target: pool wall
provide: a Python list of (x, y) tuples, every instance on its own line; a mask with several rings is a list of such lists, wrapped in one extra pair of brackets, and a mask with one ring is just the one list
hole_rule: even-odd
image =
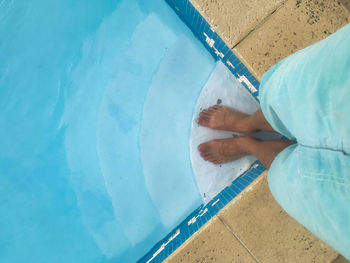
[(254, 97), (258, 100), (258, 88), (260, 83), (258, 81), (249, 71), (245, 66), (212, 28), (191, 3), (189, 0), (164, 0), (169, 4), (182, 20), (191, 30), (194, 34), (204, 45), (216, 60), (221, 60), (229, 69), (232, 73)]
[[(222, 191), (206, 205), (202, 205), (194, 211), (181, 223), (168, 234), (164, 239), (159, 242), (142, 258), (137, 262), (160, 262), (164, 260), (202, 226), (215, 215), (227, 204), (240, 193), (262, 173), (265, 169), (258, 160), (252, 166)], [(172, 8), (182, 20), (191, 30), (195, 36), (199, 39), (216, 60), (221, 60), (233, 74), (252, 95), (259, 102), (259, 84), (260, 84), (233, 52), (210, 26), (208, 23), (188, 0), (165, 0)]]

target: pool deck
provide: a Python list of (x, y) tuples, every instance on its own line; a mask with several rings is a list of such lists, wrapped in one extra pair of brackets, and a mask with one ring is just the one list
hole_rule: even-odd
[[(164, 262), (240, 262), (291, 262), (344, 263), (348, 262), (335, 251), (308, 231), (287, 214), (274, 200), (269, 190), (265, 172), (250, 186), (233, 200), (172, 254)], [(350, 0), (329, 1), (315, 0), (268, 0), (264, 1), (252, 0), (191, 0), (193, 4), (221, 37), (255, 76), (259, 80), (266, 70), (285, 57), (325, 37), (350, 22)]]

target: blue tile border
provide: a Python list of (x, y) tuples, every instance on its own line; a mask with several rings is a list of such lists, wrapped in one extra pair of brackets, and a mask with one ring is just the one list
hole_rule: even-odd
[(194, 34), (204, 45), (216, 60), (221, 60), (228, 68), (232, 73), (254, 97), (259, 102), (258, 92), (260, 83), (258, 81), (249, 71), (233, 52), (210, 26), (190, 2), (189, 0), (165, 0), (173, 9), (187, 26), (191, 29)]
[(257, 161), (252, 164), (250, 168), (241, 175), (228, 186), (224, 189), (206, 205), (202, 205), (194, 211), (179, 225), (170, 232), (163, 240), (159, 242), (141, 259), (138, 262), (142, 263), (161, 262), (181, 245), (194, 233), (215, 215), (235, 197), (254, 181), (265, 169), (259, 161)]
[[(258, 160), (251, 165), (251, 167), (242, 174), (228, 186), (224, 189), (207, 204), (199, 207), (194, 211), (181, 223), (168, 234), (164, 239), (159, 242), (142, 258), (137, 262), (144, 263), (162, 262), (164, 260), (181, 245), (194, 233), (222, 209), (227, 204), (240, 193), (262, 173), (265, 169)], [(233, 52), (210, 26), (194, 7), (189, 0), (165, 0), (173, 9), (187, 26), (191, 29), (194, 34), (204, 45), (216, 60), (221, 60), (231, 72), (243, 85), (252, 95), (259, 102), (258, 92), (260, 84)]]

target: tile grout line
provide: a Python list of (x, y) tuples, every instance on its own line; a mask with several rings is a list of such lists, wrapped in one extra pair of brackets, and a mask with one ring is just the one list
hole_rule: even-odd
[(232, 50), (236, 47), (242, 42), (251, 34), (256, 30), (262, 26), (266, 21), (270, 19), (271, 16), (285, 4), (288, 0), (284, 0), (279, 6), (270, 13), (257, 25), (252, 29), (244, 36), (235, 44), (231, 47)]
[(247, 251), (253, 258), (257, 263), (261, 263), (252, 252), (244, 243), (234, 232), (224, 221), (219, 215), (216, 215), (217, 217), (224, 225), (229, 231), (240, 243)]

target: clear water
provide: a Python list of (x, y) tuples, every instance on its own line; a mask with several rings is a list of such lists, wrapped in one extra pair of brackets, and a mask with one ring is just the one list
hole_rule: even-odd
[(96, 0), (84, 1), (62, 0), (0, 0), (0, 238), (0, 262), (135, 262), (201, 203), (201, 198), (192, 173), (189, 154), (189, 139), (192, 114), (198, 96), (215, 65), (212, 58), (163, 0)]

